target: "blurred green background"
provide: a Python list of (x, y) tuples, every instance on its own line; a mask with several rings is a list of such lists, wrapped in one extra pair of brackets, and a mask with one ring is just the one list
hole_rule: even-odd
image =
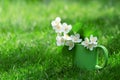
[[(120, 64), (120, 1), (118, 0), (0, 0), (0, 80), (119, 80)], [(80, 71), (76, 68), (72, 66), (72, 54), (69, 50), (69, 54), (66, 48), (66, 53), (61, 52), (61, 47), (57, 47), (56, 44), (56, 40), (55, 42), (56, 35), (54, 31), (52, 30), (51, 21), (55, 19), (57, 16), (61, 17), (62, 21), (62, 22), (66, 22), (74, 27), (75, 27), (79, 28), (78, 32), (82, 37), (89, 36), (92, 34), (98, 37), (98, 43), (104, 45), (108, 49), (109, 53), (109, 61), (107, 67), (105, 68), (101, 71)]]

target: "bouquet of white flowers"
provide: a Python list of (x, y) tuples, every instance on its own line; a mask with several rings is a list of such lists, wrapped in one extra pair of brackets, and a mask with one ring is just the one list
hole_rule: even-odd
[(82, 45), (88, 49), (92, 51), (94, 47), (97, 47), (97, 37), (93, 37), (93, 35), (90, 36), (90, 39), (86, 37), (83, 42), (81, 38), (80, 39), (80, 34), (68, 35), (68, 34), (72, 29), (72, 25), (68, 25), (67, 23), (61, 23), (61, 18), (60, 17), (56, 17), (56, 19), (51, 22), (52, 27), (55, 31), (57, 34), (56, 41), (57, 39), (57, 46), (65, 46), (63, 45), (68, 46), (70, 47), (67, 49), (71, 50), (72, 50), (72, 49), (75, 45), (77, 43), (81, 43), (81, 45)]
[[(57, 46), (66, 46), (70, 47), (67, 49), (72, 50), (74, 47), (75, 45), (75, 49), (73, 57), (73, 64), (82, 69), (86, 69), (90, 70), (101, 69), (107, 65), (108, 57), (108, 52), (106, 48), (104, 46), (100, 45), (97, 44), (97, 37), (93, 37), (93, 35), (90, 35), (90, 38), (86, 37), (85, 36), (84, 40), (81, 39), (80, 34), (76, 33), (73, 33), (73, 35), (69, 35), (72, 33), (69, 31), (72, 31), (70, 30), (75, 31), (77, 32), (77, 28), (79, 29), (79, 27), (76, 28), (73, 27), (73, 30), (72, 30), (72, 26), (67, 24), (68, 23), (61, 23), (61, 19), (60, 17), (56, 17), (56, 19), (51, 22), (51, 24), (53, 28), (57, 34), (56, 40), (57, 44)], [(103, 50), (105, 60), (103, 66), (99, 66), (98, 63), (98, 50), (101, 49)], [(100, 48), (98, 49), (94, 49), (95, 47)], [(90, 50), (87, 50), (88, 49)]]

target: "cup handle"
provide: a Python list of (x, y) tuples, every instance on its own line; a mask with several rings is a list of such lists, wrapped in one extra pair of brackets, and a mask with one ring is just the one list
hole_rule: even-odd
[(104, 46), (100, 45), (99, 45), (96, 47), (103, 49), (104, 59), (105, 60), (103, 66), (96, 65), (95, 67), (96, 69), (100, 69), (104, 68), (107, 64), (108, 60), (108, 51)]

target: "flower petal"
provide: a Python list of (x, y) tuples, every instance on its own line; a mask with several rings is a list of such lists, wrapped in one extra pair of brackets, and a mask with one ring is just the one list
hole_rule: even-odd
[(66, 40), (71, 40), (71, 37), (69, 35), (65, 34), (64, 34), (63, 38)]
[(82, 41), (82, 39), (80, 39), (80, 35), (78, 34), (74, 34), (76, 35), (71, 35), (72, 41), (76, 43), (78, 43)]
[(56, 41), (57, 45), (58, 46), (64, 45), (64, 43), (65, 41), (62, 36), (58, 36), (56, 37), (57, 43)]
[(70, 47), (68, 49), (70, 50), (74, 47), (74, 43), (70, 40), (68, 41), (66, 41), (65, 45), (68, 46)]
[(55, 21), (58, 22), (62, 21), (61, 20), (61, 18), (60, 17), (56, 17)]
[(67, 25), (66, 23), (61, 24), (63, 25), (63, 31), (65, 34), (71, 32), (69, 31), (73, 28), (72, 27), (71, 25)]

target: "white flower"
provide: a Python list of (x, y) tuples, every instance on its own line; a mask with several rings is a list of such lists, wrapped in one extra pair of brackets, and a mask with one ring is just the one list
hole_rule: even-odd
[(97, 44), (89, 43), (90, 44), (86, 47), (92, 51), (93, 49), (93, 48), (97, 46)]
[(90, 42), (94, 44), (97, 44), (97, 37), (93, 37), (93, 35), (91, 35), (90, 38)]
[(81, 38), (80, 40), (80, 35), (78, 34), (74, 34), (76, 35), (71, 35), (71, 37), (72, 41), (76, 43), (80, 43), (82, 40)]
[(90, 39), (86, 38), (85, 39), (83, 42), (81, 38), (80, 40), (80, 35), (78, 34), (73, 35), (69, 36), (68, 34), (72, 28), (72, 26), (67, 24), (68, 23), (65, 23), (61, 24), (61, 18), (60, 17), (56, 17), (55, 20), (52, 21), (51, 24), (53, 28), (57, 34), (56, 40), (57, 46), (61, 46), (64, 45), (69, 46), (69, 50), (72, 50), (73, 46), (74, 48), (74, 43), (80, 43), (82, 41), (81, 45), (82, 45), (88, 49), (92, 51), (94, 47), (97, 47), (97, 37), (93, 37), (93, 35), (90, 36)]
[(62, 36), (57, 36), (56, 38), (57, 42), (57, 46), (65, 45), (64, 44), (65, 40), (64, 39)]
[(87, 47), (89, 44), (89, 40), (90, 39), (86, 38), (85, 39), (81, 44), (85, 47)]
[(54, 26), (55, 27), (61, 22), (61, 18), (60, 17), (56, 17), (56, 19), (55, 20), (51, 22), (51, 24), (53, 27), (54, 30)]
[(64, 34), (63, 38), (66, 40), (71, 40), (71, 37), (69, 35), (65, 34)]
[(67, 46), (69, 46), (68, 50), (72, 50), (73, 46), (74, 48), (74, 44), (71, 40), (67, 40), (65, 44)]
[(56, 17), (56, 19), (55, 20), (51, 22), (51, 24), (56, 33), (61, 33), (63, 30), (60, 17)]
[(72, 27), (71, 25), (68, 25), (65, 23), (62, 24), (63, 28), (63, 31), (65, 34), (71, 32), (69, 31), (73, 28)]
[(60, 24), (56, 26), (54, 30), (55, 30), (56, 33), (62, 33), (63, 31), (61, 23)]
[(97, 47), (97, 37), (93, 37), (93, 35), (91, 35), (90, 38), (90, 40), (87, 38), (84, 39), (86, 40), (81, 43), (85, 48), (86, 46), (88, 50), (89, 49), (92, 51), (94, 47)]

